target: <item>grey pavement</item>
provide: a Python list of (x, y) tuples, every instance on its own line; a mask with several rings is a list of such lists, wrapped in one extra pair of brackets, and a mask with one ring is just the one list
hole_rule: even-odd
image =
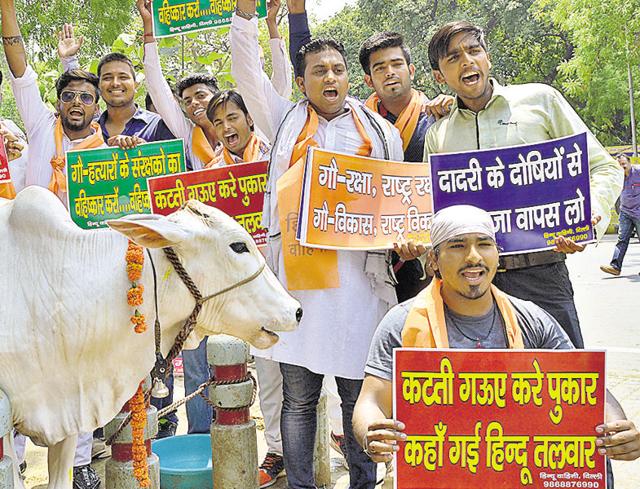
[[(625, 409), (626, 415), (640, 427), (640, 247), (637, 237), (633, 238), (624, 261), (621, 275), (617, 277), (606, 274), (600, 270), (598, 266), (610, 263), (616, 241), (615, 235), (606, 235), (598, 246), (590, 245), (584, 252), (575, 254), (567, 260), (575, 293), (575, 300), (581, 323), (586, 348), (607, 349), (607, 386)], [(614, 476), (616, 489), (640, 489), (640, 459), (633, 462), (614, 462)]]
[[(569, 257), (568, 264), (575, 292), (575, 299), (587, 348), (607, 349), (607, 385), (623, 406), (628, 417), (640, 425), (640, 321), (640, 245), (635, 237), (629, 248), (621, 276), (615, 278), (598, 270), (600, 265), (609, 263), (616, 240), (615, 236), (609, 235), (597, 246), (591, 245), (583, 252)], [(27, 488), (44, 489), (46, 480), (46, 457), (44, 450), (28, 444)], [(613, 462), (617, 489), (640, 489), (640, 460), (632, 462)], [(348, 488), (348, 473), (336, 463), (338, 455), (332, 451), (333, 465), (336, 469), (333, 473), (334, 489)], [(258, 430), (259, 460), (266, 454), (266, 447), (262, 431)], [(183, 407), (179, 409), (180, 424), (178, 434), (186, 432), (186, 416)], [(262, 428), (261, 415), (257, 405), (252, 408), (252, 414), (257, 421), (258, 427)], [(282, 478), (272, 488), (277, 489), (286, 489), (286, 479)], [(177, 398), (183, 391), (181, 379), (177, 379), (176, 386)], [(104, 461), (95, 464), (100, 473), (104, 473)]]

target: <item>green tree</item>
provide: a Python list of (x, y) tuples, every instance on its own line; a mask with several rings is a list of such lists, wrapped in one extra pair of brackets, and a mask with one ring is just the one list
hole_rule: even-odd
[(559, 66), (561, 88), (566, 93), (581, 103), (581, 114), (585, 120), (598, 134), (604, 144), (628, 143), (630, 138), (630, 123), (627, 72), (630, 65), (637, 80), (640, 55), (638, 48), (638, 34), (640, 30), (640, 0), (602, 0), (595, 2), (588, 0), (537, 0), (535, 6), (536, 17), (550, 21), (566, 32), (575, 48), (571, 58)]

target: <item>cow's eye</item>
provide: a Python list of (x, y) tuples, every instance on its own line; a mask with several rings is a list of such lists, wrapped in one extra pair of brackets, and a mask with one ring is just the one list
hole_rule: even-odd
[(244, 242), (237, 242), (230, 244), (231, 249), (236, 253), (240, 254), (243, 253), (249, 253), (249, 250), (247, 246)]

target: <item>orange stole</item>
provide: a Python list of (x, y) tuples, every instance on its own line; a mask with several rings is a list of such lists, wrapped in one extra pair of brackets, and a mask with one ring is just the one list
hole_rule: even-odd
[[(253, 133), (252, 133), (249, 141), (243, 152), (242, 162), (253, 162), (258, 161), (260, 152), (261, 140)], [(224, 162), (228, 165), (232, 165), (236, 164), (236, 162), (231, 154), (226, 147), (223, 150)]]
[[(315, 110), (309, 105), (307, 120), (297, 140), (293, 150), (289, 169), (277, 180), (277, 194), (285, 273), (287, 278), (287, 286), (289, 290), (303, 290), (337, 288), (340, 284), (338, 269), (338, 256), (336, 251), (316, 249), (302, 246), (296, 238), (297, 227), (306, 155), (309, 147), (318, 147), (318, 143), (313, 139), (317, 131), (319, 122), (318, 116)], [(351, 109), (356, 127), (364, 142), (356, 154), (360, 156), (370, 156), (372, 149), (372, 143), (354, 109)]]
[[(406, 151), (416, 129), (420, 115), (423, 111), (423, 106), (426, 100), (426, 96), (422, 93), (412, 88), (412, 97), (410, 102), (403, 110), (398, 117), (394, 125), (399, 130), (403, 143), (403, 150)], [(375, 92), (366, 100), (366, 106), (377, 113), (379, 113), (379, 107), (381, 100)]]
[(14, 186), (12, 182), (3, 182), (5, 183), (0, 183), (0, 198), (10, 199), (14, 199), (16, 195), (15, 187)]
[[(444, 313), (444, 304), (441, 294), (442, 280), (435, 277), (431, 284), (424, 290), (417, 295), (413, 305), (407, 316), (402, 333), (403, 347), (432, 348), (449, 348), (448, 336)], [(521, 332), (513, 306), (505, 294), (496, 287), (491, 284), (491, 291), (504, 321), (509, 342), (509, 349), (524, 349), (524, 344)]]
[[(58, 116), (54, 130), (54, 136), (56, 148), (56, 154), (50, 161), (53, 170), (48, 189), (56, 195), (58, 192), (67, 193), (67, 188), (66, 178), (63, 171), (66, 165), (66, 158), (63, 149), (63, 129), (61, 119)], [(90, 126), (94, 129), (95, 133), (88, 137), (78, 144), (73, 147), (73, 150), (78, 150), (98, 148), (104, 145), (104, 142), (100, 125), (96, 122), (92, 122)]]
[(192, 150), (196, 157), (198, 157), (205, 167), (217, 156), (215, 148), (212, 148), (204, 132), (199, 126), (195, 126), (192, 133)]

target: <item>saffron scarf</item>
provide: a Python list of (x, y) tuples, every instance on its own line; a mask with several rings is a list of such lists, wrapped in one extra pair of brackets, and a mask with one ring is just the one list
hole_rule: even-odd
[[(424, 105), (427, 100), (424, 94), (412, 88), (412, 96), (410, 102), (399, 115), (394, 125), (399, 130), (403, 143), (403, 150), (406, 151), (416, 129), (420, 115), (424, 110)], [(379, 114), (381, 101), (375, 92), (367, 99), (365, 106)]]
[[(444, 304), (441, 294), (442, 280), (435, 277), (431, 284), (417, 295), (406, 319), (402, 333), (403, 347), (434, 348), (449, 348), (448, 336), (444, 313)], [(521, 330), (518, 324), (515, 311), (507, 296), (495, 286), (491, 285), (491, 291), (504, 321), (507, 335), (509, 349), (525, 349)]]
[[(58, 116), (54, 130), (54, 135), (56, 150), (56, 155), (50, 161), (53, 171), (48, 189), (55, 194), (67, 192), (67, 185), (66, 178), (63, 171), (66, 165), (66, 158), (63, 149), (63, 128), (61, 118)], [(104, 142), (100, 125), (96, 122), (92, 122), (91, 125), (95, 132), (73, 147), (74, 150), (78, 150), (98, 148), (104, 145)]]
[(192, 133), (192, 150), (196, 157), (202, 162), (204, 167), (209, 166), (218, 155), (215, 149), (212, 147), (203, 131), (199, 126), (195, 126)]
[[(252, 162), (258, 161), (259, 159), (261, 147), (264, 143), (252, 131), (251, 137), (243, 152), (241, 162)], [(226, 147), (223, 150), (223, 157), (226, 165), (232, 165), (240, 162), (236, 156), (236, 159)]]
[[(287, 279), (287, 286), (289, 290), (303, 290), (337, 288), (340, 286), (338, 270), (338, 259), (336, 251), (315, 249), (301, 246), (296, 238), (297, 230), (297, 225), (306, 155), (309, 148), (319, 146), (314, 138), (317, 132), (319, 124), (319, 119), (316, 111), (309, 104), (307, 119), (297, 139), (292, 152), (289, 168), (277, 181), (277, 194), (284, 266)], [(355, 125), (363, 142), (356, 154), (360, 156), (370, 156), (373, 148), (372, 142), (357, 115), (355, 110), (351, 109)]]

